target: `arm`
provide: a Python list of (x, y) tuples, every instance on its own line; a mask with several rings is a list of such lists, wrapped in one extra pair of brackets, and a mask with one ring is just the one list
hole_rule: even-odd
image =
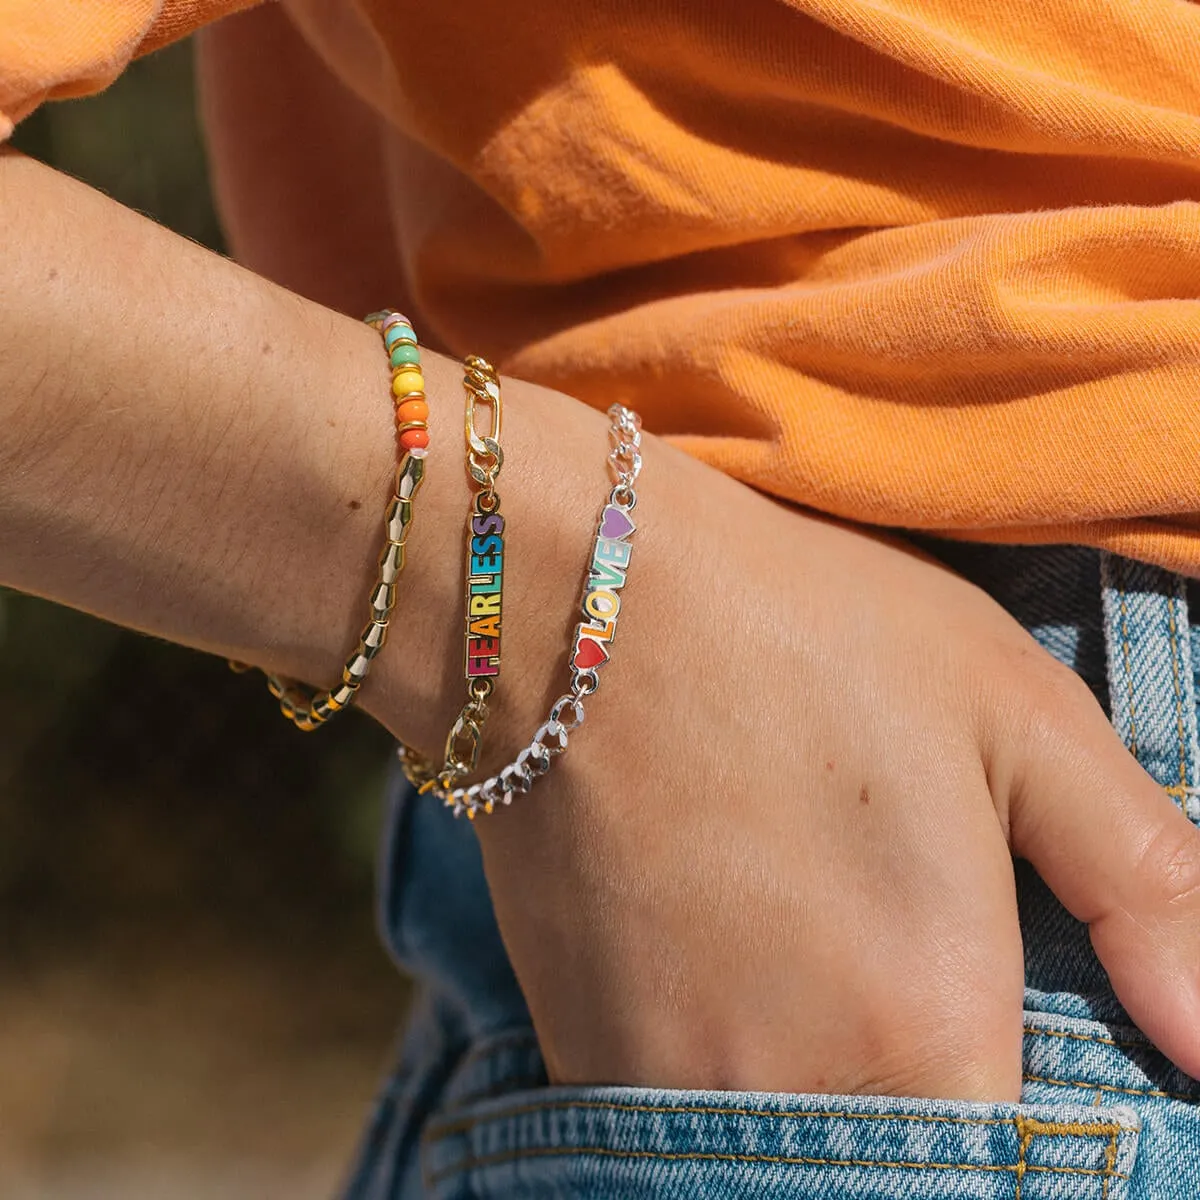
[[(638, 512), (644, 514), (616, 664), (561, 770), (535, 796), (479, 827), (498, 916), (555, 1079), (1010, 1099), (1019, 1093), (1021, 957), (1008, 848), (1031, 859), (1092, 935), (1131, 1014), (1184, 1069), (1199, 1074), (1200, 836), (1129, 756), (1085, 686), (1058, 666), (988, 597), (895, 539), (785, 509), (649, 437)], [(9, 151), (0, 164), (0, 581), (171, 639), (320, 683), (329, 680), (361, 625), (393, 455), (385, 360), (374, 332), (174, 236), (80, 185)], [(489, 768), (524, 742), (562, 686), (562, 651), (604, 482), (605, 418), (556, 392), (508, 381), (504, 499), (512, 530), (504, 695), (489, 729)], [(363, 691), (368, 711), (417, 748), (435, 752), (459, 702), (461, 527), (468, 497), (460, 466), (459, 367), (431, 354), (427, 374), (437, 459), (422, 493), (392, 639)]]
[[(79, 607), (123, 624), (319, 683), (330, 679), (363, 622), (395, 455), (386, 361), (376, 333), (177, 237), (103, 196), (16, 153), (0, 153), (0, 429), (0, 541), (4, 583)], [(455, 710), (460, 592), (460, 528), (467, 494), (457, 467), (462, 433), (459, 366), (429, 353), (427, 370), (437, 462), (423, 491), (397, 619), (404, 632), (380, 659), (371, 685), (375, 714), (395, 732), (426, 748), (437, 747)], [(534, 528), (558, 517), (535, 501), (545, 491), (563, 489), (557, 513), (572, 528), (586, 529), (586, 507), (602, 478), (603, 417), (533, 387), (518, 387), (508, 400), (509, 441), (521, 447), (506, 470), (512, 527)], [(542, 546), (569, 557), (569, 566), (514, 562), (508, 581), (515, 608), (533, 592), (561, 613), (573, 607), (585, 550), (579, 539), (549, 539)], [(506, 649), (545, 679), (553, 652), (517, 626)], [(537, 712), (512, 697), (526, 725)]]

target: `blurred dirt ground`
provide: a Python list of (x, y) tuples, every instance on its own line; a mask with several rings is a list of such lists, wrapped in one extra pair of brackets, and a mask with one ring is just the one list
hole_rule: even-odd
[[(371, 899), (384, 777), (393, 747), (384, 732), (354, 712), (310, 738), (283, 722), (258, 676), (233, 676), (222, 663), (32, 599), (0, 592), (0, 929), (0, 1196), (5, 1200), (306, 1200), (332, 1196), (344, 1176), (403, 1018), (407, 988), (375, 937)], [(102, 96), (44, 107), (18, 128), (16, 145), (196, 240), (220, 249), (193, 108), (190, 51), (182, 45), (137, 63)]]
[(7, 1200), (217, 1200), (332, 1197), (345, 1174), (384, 1062), (387, 1045), (380, 1035), (394, 1024), (398, 1013), (374, 977), (342, 961), (303, 965), (240, 955), (217, 942), (193, 945), (187, 955), (175, 958), (158, 947), (108, 947), (92, 960), (84, 952), (6, 967), (0, 1002), (0, 1193)]

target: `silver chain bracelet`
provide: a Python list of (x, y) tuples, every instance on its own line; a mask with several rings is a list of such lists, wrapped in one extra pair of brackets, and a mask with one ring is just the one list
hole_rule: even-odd
[(465, 813), (472, 821), (480, 811), (491, 814), (497, 804), (508, 806), (515, 795), (527, 793), (567, 748), (569, 735), (585, 721), (584, 700), (598, 689), (598, 671), (609, 659), (609, 648), (615, 635), (632, 547), (628, 539), (637, 530), (631, 515), (637, 503), (635, 484), (642, 467), (640, 416), (618, 403), (609, 408), (611, 449), (607, 460), (614, 484), (599, 521), (582, 601), (584, 619), (576, 627), (569, 662), (571, 681), (568, 691), (553, 703), (548, 717), (514, 761), (483, 782), (464, 787), (448, 787), (442, 780), (428, 778), (423, 758), (402, 744), (397, 753), (409, 779), (453, 809), (455, 817)]

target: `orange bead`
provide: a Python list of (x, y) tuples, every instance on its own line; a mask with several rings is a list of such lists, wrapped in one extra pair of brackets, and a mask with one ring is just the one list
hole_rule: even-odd
[(426, 448), (429, 444), (429, 435), (427, 430), (421, 429), (409, 429), (400, 434), (399, 441), (400, 447), (404, 450), (409, 450), (417, 448)]
[(401, 423), (423, 421), (427, 420), (429, 413), (428, 405), (425, 401), (414, 399), (401, 403), (397, 410), (397, 420)]

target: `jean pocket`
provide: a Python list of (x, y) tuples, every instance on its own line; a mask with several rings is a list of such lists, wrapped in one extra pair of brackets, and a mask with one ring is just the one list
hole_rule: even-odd
[(644, 1200), (651, 1198), (835, 1197), (862, 1200), (1133, 1200), (1128, 1190), (1141, 1128), (1137, 1112), (1123, 1104), (989, 1104), (882, 1097), (711, 1092), (604, 1087), (541, 1087), (465, 1101), (427, 1126), (422, 1155), (425, 1194), (438, 1200), (518, 1200), (547, 1197)]
[(1166, 1059), (1107, 997), (1084, 998), (1067, 993), (1046, 993), (1026, 990), (1023, 1100), (1035, 1104), (1091, 1105), (1093, 1112), (1110, 1103), (1134, 1108), (1141, 1122), (1137, 1171), (1131, 1185), (1130, 1199), (1193, 1200), (1200, 1195), (1200, 1082), (1187, 1076)]

